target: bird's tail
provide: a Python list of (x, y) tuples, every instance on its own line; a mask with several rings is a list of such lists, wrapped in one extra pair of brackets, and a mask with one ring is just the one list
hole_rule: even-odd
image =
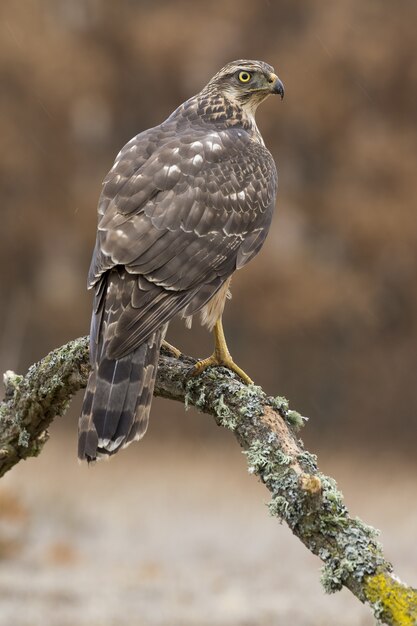
[(118, 359), (113, 359), (103, 356), (90, 373), (79, 423), (78, 455), (80, 459), (90, 461), (115, 454), (118, 450), (143, 437), (147, 429), (151, 404), (155, 382), (159, 353), (163, 335), (163, 329), (159, 329), (150, 338), (131, 353)]

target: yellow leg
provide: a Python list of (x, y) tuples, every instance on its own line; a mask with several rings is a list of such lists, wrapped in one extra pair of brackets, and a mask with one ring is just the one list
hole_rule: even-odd
[(253, 384), (253, 382), (249, 376), (239, 367), (234, 362), (230, 354), (226, 343), (221, 318), (219, 318), (214, 327), (215, 347), (213, 354), (208, 358), (198, 361), (193, 368), (191, 374), (193, 376), (198, 375), (208, 367), (213, 366), (223, 366), (228, 368), (235, 372), (246, 384)]
[(166, 350), (170, 352), (174, 356), (177, 358), (178, 358), (182, 355), (181, 351), (166, 341), (164, 339), (162, 342), (162, 347)]

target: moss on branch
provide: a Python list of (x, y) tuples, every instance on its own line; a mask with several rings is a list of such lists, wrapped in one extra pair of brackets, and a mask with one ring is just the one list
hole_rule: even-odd
[[(378, 532), (358, 519), (350, 517), (335, 481), (318, 470), (316, 457), (305, 450), (296, 433), (306, 419), (290, 408), (284, 397), (269, 397), (256, 385), (245, 386), (232, 372), (223, 368), (207, 369), (200, 377), (189, 378), (188, 373), (195, 361), (188, 357), (174, 358), (162, 350), (154, 394), (192, 405), (213, 416), (217, 423), (233, 432), (247, 458), (249, 472), (257, 475), (271, 493), (269, 513), (288, 524), (294, 534), (323, 561), (322, 582), (326, 592), (334, 592), (345, 586), (362, 602), (369, 604), (376, 618), (389, 626), (406, 626), (417, 623), (417, 591), (401, 583), (392, 573), (392, 566), (386, 560), (377, 538)], [(89, 370), (87, 338), (79, 338), (52, 352), (39, 363), (32, 366), (25, 377), (9, 372), (5, 375), (6, 396), (0, 407), (0, 477), (20, 460), (39, 453), (48, 437), (47, 428), (55, 416), (64, 413), (73, 394), (86, 385)]]
[(88, 338), (83, 338), (71, 342), (52, 352), (39, 362), (31, 366), (26, 376), (21, 376), (9, 371), (4, 374), (5, 396), (4, 401), (0, 403), (0, 477), (19, 461), (39, 454), (48, 438), (47, 428), (56, 416), (64, 414), (73, 395), (86, 385), (89, 369)]

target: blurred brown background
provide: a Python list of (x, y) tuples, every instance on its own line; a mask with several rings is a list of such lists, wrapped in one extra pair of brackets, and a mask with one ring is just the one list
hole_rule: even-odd
[[(325, 1), (226, 0), (222, 2), (126, 0), (2, 0), (0, 11), (0, 182), (2, 193), (0, 244), (0, 366), (21, 372), (53, 348), (88, 331), (91, 299), (84, 286), (96, 229), (96, 208), (101, 182), (121, 146), (140, 130), (161, 122), (180, 103), (199, 90), (224, 63), (236, 58), (259, 58), (271, 63), (286, 86), (284, 103), (272, 98), (258, 110), (258, 125), (279, 166), (280, 186), (278, 205), (270, 236), (260, 256), (234, 279), (232, 300), (226, 308), (225, 327), (234, 358), (268, 393), (286, 395), (294, 408), (311, 417), (302, 438), (323, 457), (325, 469), (341, 479), (343, 489), (362, 502), (357, 483), (352, 483), (350, 464), (375, 472), (375, 490), (384, 492), (391, 509), (393, 493), (401, 493), (402, 477), (416, 475), (417, 258), (417, 53), (416, 42), (417, 4), (411, 0)], [(10, 493), (31, 491), (30, 478), (46, 472), (45, 493), (54, 493), (53, 479), (70, 481), (89, 498), (89, 481), (110, 480), (117, 509), (118, 471), (135, 466), (135, 477), (161, 459), (162, 450), (174, 448), (185, 465), (190, 445), (209, 453), (206, 470), (231, 460), (219, 474), (218, 497), (230, 501), (222, 480), (236, 465), (236, 482), (245, 465), (227, 434), (213, 427), (211, 421), (170, 403), (156, 402), (146, 440), (105, 467), (78, 476), (74, 458), (78, 398), (67, 419), (56, 426), (44, 457), (15, 470)], [(212, 339), (195, 324), (191, 332), (174, 322), (168, 339), (196, 357), (208, 355)], [(173, 609), (166, 621), (142, 609), (140, 624), (206, 624), (199, 609), (207, 600), (196, 595), (196, 619)], [(272, 602), (270, 612), (253, 620), (220, 611), (218, 624), (272, 624), (287, 614)], [(316, 612), (292, 624), (344, 624), (338, 603), (332, 615), (326, 597)], [(16, 563), (16, 582), (31, 561), (23, 549)], [(66, 474), (50, 477), (48, 467), (60, 457)], [(410, 482), (406, 507), (415, 506), (416, 490)], [(392, 539), (391, 559), (401, 559), (401, 546)], [(113, 624), (93, 613), (88, 624)], [(345, 623), (368, 624), (366, 611), (360, 616)], [(400, 511), (393, 522), (393, 537), (399, 534)], [(360, 472), (357, 478), (365, 492), (370, 488)], [(84, 539), (75, 530), (69, 547)], [(243, 479), (239, 487), (259, 493)], [(174, 461), (169, 478), (177, 486)], [(39, 534), (47, 524), (39, 512)], [(377, 516), (370, 520), (381, 527), (384, 520)], [(315, 559), (310, 580), (317, 580)], [(115, 624), (124, 624), (116, 610)], [(393, 480), (391, 494), (383, 490)], [(37, 623), (30, 611), (28, 624)], [(158, 464), (164, 486), (167, 478)], [(56, 623), (66, 624), (64, 613)]]

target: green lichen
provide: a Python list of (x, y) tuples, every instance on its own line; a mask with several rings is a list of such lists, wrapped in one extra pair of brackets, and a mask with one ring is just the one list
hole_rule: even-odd
[(265, 396), (260, 387), (253, 385), (245, 385), (236, 390), (233, 391), (237, 401), (236, 404), (237, 405), (239, 414), (243, 417), (254, 420), (263, 414), (264, 408)]
[[(260, 388), (254, 385), (243, 385), (227, 370), (222, 371), (223, 368), (211, 368), (204, 372), (204, 377), (190, 378), (185, 385), (185, 393), (184, 402), (186, 410), (192, 405), (202, 411), (206, 411), (208, 405), (213, 410), (219, 424), (233, 431), (237, 428), (241, 417), (251, 419), (255, 424), (256, 418), (263, 414), (263, 403), (265, 395)], [(207, 380), (213, 379), (217, 384), (213, 387)], [(230, 400), (225, 402), (226, 396)]]
[(382, 554), (382, 548), (377, 539), (378, 531), (372, 527), (368, 526), (358, 519), (353, 520), (347, 517), (333, 520), (331, 524), (327, 524), (327, 534), (337, 546), (337, 554), (332, 553), (331, 548), (328, 554), (321, 556), (325, 564), (322, 570), (321, 581), (326, 592), (332, 593), (338, 590), (351, 578), (361, 583), (366, 576), (374, 574), (382, 567), (389, 568), (390, 566), (385, 560)]
[[(349, 581), (353, 580), (359, 583), (367, 576), (376, 572), (378, 568), (386, 565), (381, 548), (376, 540), (377, 532), (359, 520), (350, 519), (341, 493), (333, 479), (318, 472), (316, 456), (304, 451), (297, 455), (296, 460), (304, 473), (300, 473), (293, 464), (295, 459), (278, 448), (273, 436), (266, 441), (258, 439), (252, 442), (246, 452), (250, 472), (259, 475), (273, 495), (268, 507), (271, 515), (286, 521), (290, 528), (323, 560), (324, 564), (321, 580), (326, 592), (333, 592), (339, 589)], [(316, 477), (321, 489), (314, 493), (302, 488), (304, 484), (300, 476)], [(285, 408), (285, 401), (275, 399), (275, 407)]]
[(199, 409), (203, 410), (205, 405), (206, 399), (206, 395), (205, 391), (203, 386), (203, 388), (201, 388), (198, 397), (194, 399), (194, 406)]
[(48, 431), (44, 431), (39, 434), (36, 438), (29, 442), (30, 447), (29, 451), (28, 456), (35, 457), (39, 455), (48, 439), (49, 439), (49, 435)]
[(206, 394), (205, 389), (198, 379), (191, 378), (186, 382), (185, 389), (184, 404), (186, 412), (191, 406), (195, 406), (198, 410), (204, 410), (206, 399)]
[(295, 431), (296, 431), (300, 430), (308, 419), (300, 414), (300, 413), (294, 410), (288, 410), (286, 413), (285, 417), (286, 421), (290, 424)]
[(297, 456), (297, 460), (304, 471), (310, 474), (314, 474), (318, 472), (317, 463), (317, 456), (308, 452), (309, 451), (304, 451)]
[(269, 510), (271, 515), (278, 517), (280, 521), (285, 520), (291, 529), (294, 529), (305, 515), (305, 496), (301, 491), (299, 487), (297, 474), (291, 467), (287, 466), (274, 473), (269, 481), (269, 486), (273, 494), (272, 498), (268, 505)]
[(289, 409), (289, 405), (288, 401), (285, 397), (281, 396), (276, 396), (274, 397), (269, 397), (268, 400), (268, 404), (273, 408), (276, 410), (281, 413), (286, 413)]
[(247, 456), (248, 468), (249, 473), (259, 474), (263, 481), (269, 483), (275, 480), (279, 480), (283, 471), (292, 461), (292, 457), (279, 450), (268, 445), (259, 440), (255, 440), (246, 451), (242, 452)]
[(253, 473), (260, 474), (268, 471), (273, 468), (273, 464), (270, 458), (272, 448), (266, 445), (265, 445), (259, 440), (255, 440), (246, 451), (242, 452), (247, 456), (247, 460), (249, 468), (249, 473)]
[(302, 427), (309, 418), (304, 417), (298, 412), (289, 408), (289, 404), (287, 399), (282, 396), (277, 396), (275, 397), (270, 397), (266, 398), (266, 403), (279, 413), (293, 429), (296, 432), (302, 428)]
[[(338, 516), (342, 515), (343, 517), (348, 514), (343, 501), (343, 495), (334, 479), (319, 472), (319, 476), (323, 487), (323, 497), (322, 495), (323, 502), (331, 512), (331, 514)], [(311, 459), (315, 459), (314, 455), (309, 455)]]
[(221, 425), (233, 431), (236, 429), (238, 422), (236, 416), (224, 402), (224, 395), (220, 394), (218, 399), (213, 402), (213, 407), (216, 413), (220, 420)]
[(277, 496), (271, 500), (267, 505), (271, 516), (278, 518), (280, 522), (284, 521), (288, 517), (289, 503), (284, 496)]
[(3, 375), (3, 381), (5, 388), (6, 394), (5, 392), (6, 399), (10, 399), (19, 388), (24, 380), (23, 376), (17, 374), (11, 370), (7, 370)]
[(188, 411), (192, 403), (190, 402), (191, 398), (188, 390), (187, 388), (184, 397), (184, 407), (185, 411)]
[(18, 445), (24, 447), (28, 447), (29, 445), (30, 438), (30, 434), (25, 428), (21, 428), (18, 439)]
[(270, 458), (272, 448), (270, 446), (263, 444), (263, 442), (259, 440), (254, 440), (247, 450), (242, 452), (247, 456), (248, 465), (253, 468), (253, 472), (259, 473), (272, 464)]
[(283, 466), (289, 465), (293, 460), (291, 456), (286, 454), (282, 451), (277, 449), (274, 453), (274, 462), (278, 463), (278, 465)]
[(367, 576), (376, 572), (378, 568), (388, 566), (382, 555), (382, 549), (377, 540), (377, 531), (360, 520), (349, 518), (342, 495), (333, 479), (317, 472), (316, 457), (304, 451), (296, 459), (309, 475), (317, 477), (321, 484), (321, 490), (313, 496), (302, 489), (302, 481), (291, 465), (283, 466), (282, 461), (291, 463), (292, 459), (280, 456), (267, 447), (260, 448), (259, 442), (254, 448), (250, 457), (253, 467), (265, 477), (269, 487), (273, 493), (273, 497), (268, 506), (271, 515), (287, 522), (289, 526), (324, 562), (321, 580), (326, 592), (333, 592), (338, 590), (351, 579), (360, 582)]

